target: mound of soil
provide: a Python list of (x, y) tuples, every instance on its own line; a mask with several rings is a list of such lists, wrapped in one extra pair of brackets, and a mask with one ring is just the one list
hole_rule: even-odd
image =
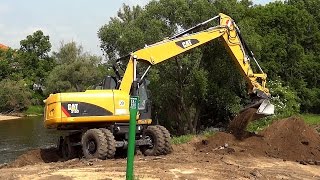
[(256, 135), (252, 135), (244, 139), (240, 140), (231, 134), (220, 132), (206, 140), (204, 140), (196, 145), (198, 151), (204, 152), (227, 153), (232, 153), (236, 155), (241, 155), (264, 156), (278, 158), (285, 160), (296, 161), (308, 161), (306, 162), (315, 161), (320, 161), (320, 134), (314, 129), (305, 124), (303, 120), (297, 117), (291, 117), (289, 118), (276, 121), (263, 131)]
[(42, 163), (58, 162), (60, 157), (59, 156), (56, 148), (50, 148), (48, 149), (39, 149), (31, 150), (23, 154), (16, 159), (7, 166), (10, 167), (20, 167), (28, 165), (32, 165)]

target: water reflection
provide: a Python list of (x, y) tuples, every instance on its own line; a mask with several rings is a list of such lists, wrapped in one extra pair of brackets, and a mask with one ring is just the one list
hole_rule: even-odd
[(58, 137), (58, 132), (54, 130), (49, 130), (44, 128), (42, 119), (41, 115), (36, 117), (29, 117), (20, 119), (5, 121), (0, 121), (0, 135), (1, 139), (0, 144), (0, 164), (3, 163), (8, 162), (13, 159), (27, 151), (34, 148), (42, 148), (55, 145)]

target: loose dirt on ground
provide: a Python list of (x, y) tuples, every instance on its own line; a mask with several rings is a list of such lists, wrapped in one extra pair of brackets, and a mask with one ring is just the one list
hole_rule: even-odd
[[(276, 121), (263, 131), (258, 134), (252, 134), (240, 140), (229, 133), (220, 132), (209, 138), (201, 137), (196, 137), (190, 142), (183, 144), (173, 146), (174, 152), (168, 155), (155, 157), (139, 155), (135, 156), (135, 176), (139, 179), (231, 179), (320, 179), (320, 137), (317, 131), (305, 124), (304, 121), (296, 117), (289, 117), (291, 118)], [(126, 162), (126, 158), (119, 158), (107, 160), (95, 160), (75, 159), (64, 162), (59, 161), (55, 148), (35, 150), (27, 152), (9, 164), (0, 168), (0, 179), (63, 179), (67, 180), (72, 179), (125, 179)]]

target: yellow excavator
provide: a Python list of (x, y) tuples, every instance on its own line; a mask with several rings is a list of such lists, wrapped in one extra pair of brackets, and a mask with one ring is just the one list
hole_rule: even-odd
[[(97, 158), (102, 159), (113, 158), (116, 152), (127, 149), (128, 141), (129, 117), (129, 100), (133, 89), (137, 88), (138, 95), (140, 99), (136, 130), (136, 146), (145, 155), (162, 155), (171, 153), (170, 134), (166, 128), (160, 125), (152, 125), (150, 103), (147, 91), (147, 84), (145, 78), (147, 73), (152, 66), (162, 62), (218, 38), (223, 41), (226, 48), (243, 76), (247, 82), (248, 86), (248, 92), (252, 100), (252, 104), (245, 108), (255, 108), (257, 117), (267, 116), (274, 114), (274, 106), (269, 102), (270, 96), (269, 90), (266, 87), (266, 81), (267, 75), (264, 73), (250, 50), (241, 35), (238, 27), (230, 17), (221, 13), (220, 14), (193, 27), (164, 40), (151, 45), (147, 45), (142, 49), (136, 51), (127, 56), (129, 60), (122, 77), (117, 68), (113, 66), (116, 76), (107, 76), (101, 85), (101, 89), (89, 90), (82, 92), (59, 93), (51, 94), (45, 101), (44, 126), (49, 129), (54, 129), (68, 131), (68, 135), (60, 138), (58, 144), (59, 149), (62, 155), (65, 159), (69, 159), (81, 154), (86, 158)], [(204, 30), (197, 30), (213, 20), (218, 21), (218, 25)], [(138, 77), (138, 65), (144, 62), (148, 64), (147, 68)], [(251, 66), (251, 61), (255, 62), (260, 72), (255, 74)]]

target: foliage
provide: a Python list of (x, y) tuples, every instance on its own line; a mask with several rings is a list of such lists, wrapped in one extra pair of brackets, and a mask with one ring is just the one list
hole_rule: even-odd
[(57, 64), (53, 70), (50, 73), (48, 77), (45, 82), (46, 88), (46, 94), (61, 92), (72, 91), (83, 91), (93, 84), (97, 83), (97, 81), (102, 79), (101, 72), (97, 71), (98, 63), (102, 60), (98, 57), (83, 52), (82, 47), (77, 46), (75, 42), (70, 42), (72, 43), (63, 44), (60, 48), (59, 52), (54, 53), (54, 58)]
[(48, 55), (51, 49), (51, 44), (49, 40), (49, 36), (45, 36), (42, 31), (38, 30), (31, 35), (27, 35), (26, 39), (20, 41), (21, 46), (17, 53), (16, 58), (15, 57), (17, 63), (16, 66), (16, 71), (20, 73), (21, 77), (25, 79), (29, 86), (31, 86), (35, 83), (42, 84), (44, 79), (52, 69), (54, 65), (52, 58)]
[(277, 81), (269, 81), (269, 84), (270, 92), (272, 95), (271, 101), (275, 106), (276, 111), (275, 114), (278, 117), (287, 117), (297, 113), (300, 111), (300, 102), (299, 104), (300, 99), (298, 97), (296, 92), (291, 89), (287, 86), (283, 86), (282, 83), (276, 80)]
[(31, 96), (31, 92), (30, 91), (23, 81), (14, 81), (7, 79), (3, 79), (5, 80), (0, 81), (0, 111), (9, 113), (10, 112), (19, 112), (26, 109), (31, 103), (30, 100)]
[(37, 105), (33, 105), (29, 106), (27, 110), (23, 112), (27, 115), (39, 115), (43, 114), (43, 110), (44, 110), (43, 106)]
[(203, 135), (203, 136), (208, 138), (215, 135), (217, 131), (216, 131), (212, 129), (207, 129), (203, 131), (199, 134)]

